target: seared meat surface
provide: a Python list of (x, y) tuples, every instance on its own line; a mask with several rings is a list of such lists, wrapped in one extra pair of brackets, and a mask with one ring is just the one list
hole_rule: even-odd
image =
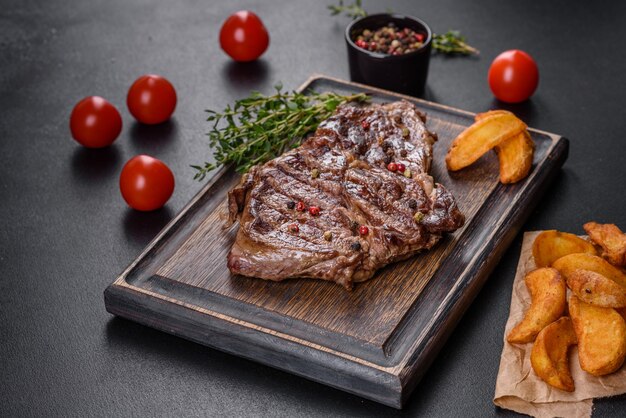
[[(441, 237), (442, 233), (454, 231), (463, 225), (464, 217), (460, 212), (452, 195), (428, 175), (436, 136), (426, 129), (424, 116), (409, 102), (402, 101), (389, 104), (364, 106), (346, 105), (339, 108), (334, 115), (320, 125), (314, 134), (299, 147), (249, 171), (229, 194), (230, 221), (239, 220), (240, 225), (235, 242), (228, 256), (228, 267), (232, 273), (272, 280), (302, 277), (329, 280), (351, 289), (354, 283), (371, 278), (378, 269), (390, 263), (407, 258), (422, 250), (431, 248)], [(389, 171), (389, 163), (403, 164), (406, 170)]]

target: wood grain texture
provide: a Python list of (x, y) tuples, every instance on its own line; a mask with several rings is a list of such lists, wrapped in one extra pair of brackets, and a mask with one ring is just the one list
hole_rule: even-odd
[[(400, 406), (476, 294), (546, 187), (567, 156), (567, 140), (551, 134), (530, 130), (536, 147), (531, 175), (519, 184), (505, 186), (498, 183), (498, 159), (492, 151), (469, 168), (453, 173), (447, 172), (443, 158), (453, 138), (474, 121), (472, 114), (416, 99), (329, 78), (312, 78), (301, 88), (345, 93), (368, 91), (378, 103), (406, 98), (427, 114), (427, 127), (440, 136), (434, 150), (432, 176), (452, 192), (466, 218), (465, 226), (442, 240), (430, 251), (383, 269), (371, 280), (358, 284), (351, 293), (333, 283), (309, 279), (274, 282), (231, 275), (226, 266), (226, 256), (234, 240), (237, 226), (226, 228), (225, 194), (239, 181), (234, 170), (222, 170), (166, 228), (104, 294), (107, 309), (111, 312), (190, 339), (308, 377), (396, 407)], [(295, 356), (294, 364), (285, 362), (286, 356)]]

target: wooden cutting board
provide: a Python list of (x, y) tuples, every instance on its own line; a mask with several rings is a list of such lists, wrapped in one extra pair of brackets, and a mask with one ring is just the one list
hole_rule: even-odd
[(343, 93), (368, 92), (376, 103), (407, 99), (428, 115), (427, 127), (439, 135), (434, 151), (432, 175), (452, 192), (466, 218), (466, 226), (445, 238), (430, 251), (381, 269), (372, 280), (359, 284), (350, 292), (333, 283), (306, 279), (273, 282), (231, 275), (226, 266), (226, 257), (235, 237), (237, 225), (226, 229), (226, 194), (240, 179), (233, 169), (222, 169), (159, 234), (144, 251), (105, 291), (105, 306), (110, 313), (240, 356), (260, 362), (397, 408), (401, 407), (461, 317), (567, 157), (568, 141), (560, 136), (534, 130), (530, 131), (536, 147), (532, 171), (527, 179), (515, 185), (501, 185), (498, 180), (498, 160), (491, 151), (471, 167), (451, 174), (445, 168), (444, 156), (453, 138), (473, 122), (473, 114), (433, 103), (353, 83), (322, 77), (312, 77), (300, 89)]

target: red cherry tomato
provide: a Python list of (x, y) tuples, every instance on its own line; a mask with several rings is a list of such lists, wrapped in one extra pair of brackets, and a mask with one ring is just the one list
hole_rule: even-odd
[(146, 124), (158, 124), (164, 122), (170, 118), (174, 111), (177, 103), (177, 97), (176, 92), (172, 84), (166, 79), (157, 75), (144, 75), (136, 80), (129, 89), (127, 97), (127, 103), (130, 113), (140, 122)]
[(220, 44), (222, 49), (233, 59), (240, 62), (246, 62), (255, 60), (263, 54), (269, 45), (269, 36), (267, 31), (260, 18), (252, 12), (248, 11), (238, 11), (229, 17), (224, 23), (220, 31)]
[(70, 118), (70, 128), (73, 138), (82, 145), (88, 148), (100, 148), (108, 146), (112, 144), (120, 134), (122, 127), (122, 119), (118, 110), (109, 102), (103, 98), (98, 96), (91, 96), (85, 98), (75, 105)]
[(158, 159), (145, 155), (139, 155), (130, 159), (123, 168), (120, 177), (120, 189), (123, 197), (127, 204), (134, 209), (141, 211), (151, 211), (161, 208), (169, 199), (174, 191), (175, 183), (174, 175), (167, 165)]
[(528, 99), (534, 92), (538, 86), (539, 76), (537, 65), (531, 56), (520, 50), (510, 50), (502, 53), (493, 61), (489, 69), (488, 78), (489, 85), (494, 95), (501, 101), (511, 103), (517, 103)]

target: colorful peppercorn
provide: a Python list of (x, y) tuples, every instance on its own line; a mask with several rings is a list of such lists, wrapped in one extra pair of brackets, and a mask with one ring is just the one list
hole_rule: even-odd
[(415, 222), (420, 223), (424, 216), (424, 214), (420, 212), (416, 212), (413, 217), (415, 221)]
[(291, 210), (293, 210), (294, 209), (296, 205), (294, 201), (289, 201), (287, 204), (287, 208)]
[(412, 173), (410, 169), (406, 169), (404, 173), (404, 177), (409, 178), (413, 177), (412, 176)]
[(416, 51), (422, 47), (426, 38), (425, 34), (417, 32), (409, 28), (400, 29), (393, 23), (389, 23), (388, 25), (372, 30), (365, 29), (361, 32), (356, 34), (354, 41), (358, 47), (369, 51), (390, 55), (397, 55), (404, 54)]
[(299, 226), (297, 224), (293, 223), (289, 225), (289, 231), (293, 233), (298, 233), (299, 231)]
[(324, 239), (327, 241), (331, 241), (332, 239), (332, 232), (330, 231), (325, 231), (323, 235)]
[(351, 244), (351, 249), (355, 251), (359, 251), (361, 249), (361, 245), (358, 241)]
[(362, 120), (364, 121), (361, 121), (362, 128), (365, 130), (369, 130), (370, 126), (370, 123), (366, 120)]
[(311, 178), (313, 178), (314, 179), (319, 177), (319, 173), (320, 174), (318, 169), (315, 168), (311, 170)]
[(364, 236), (368, 234), (369, 232), (369, 228), (367, 226), (363, 225), (362, 224), (359, 228), (359, 233)]
[(296, 210), (300, 212), (304, 212), (306, 209), (306, 205), (301, 201), (299, 201), (296, 205)]
[(406, 169), (406, 166), (402, 163), (397, 163), (397, 171), (401, 172), (399, 173), (404, 173)]
[(398, 169), (397, 163), (391, 162), (387, 165), (387, 169), (392, 172), (396, 172)]
[(320, 208), (315, 206), (311, 206), (309, 209), (309, 213), (313, 216), (318, 216), (320, 213)]

